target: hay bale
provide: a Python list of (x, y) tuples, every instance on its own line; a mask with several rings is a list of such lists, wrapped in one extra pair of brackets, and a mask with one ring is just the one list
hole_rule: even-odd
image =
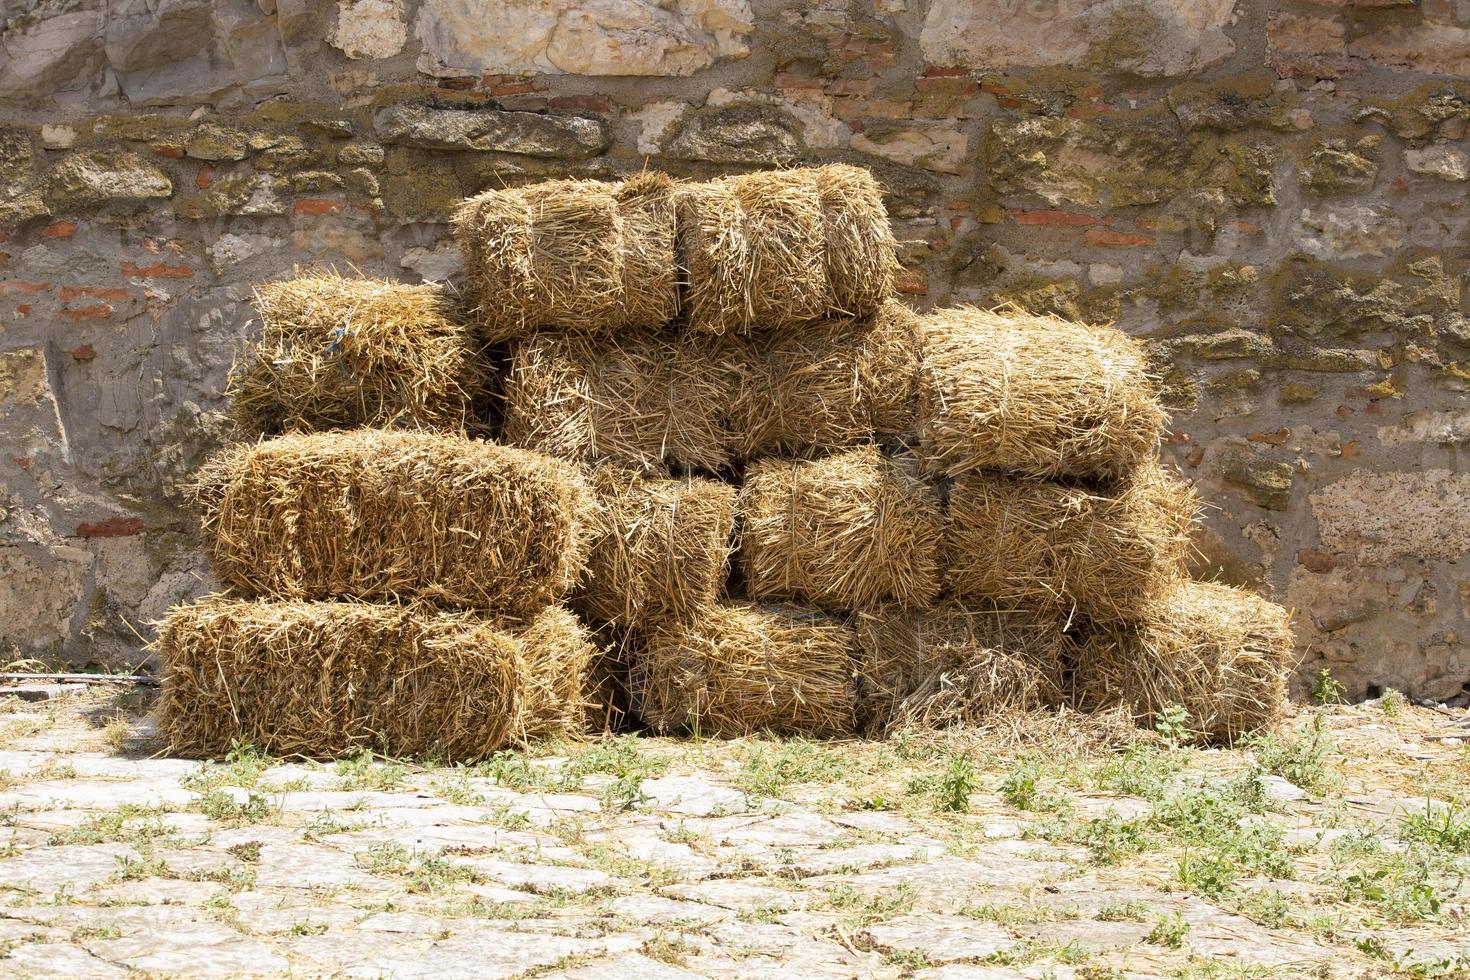
[(194, 757), (223, 756), (237, 737), (275, 755), (342, 756), (364, 748), (395, 756), (418, 756), (447, 762), (478, 759), (518, 739), (524, 660), (518, 640), (496, 623), (468, 612), (444, 611), (428, 607), (339, 602), (270, 602), (211, 597), (173, 609), (160, 626), (157, 644), (164, 665), (159, 731), (172, 753)]
[(1059, 618), (982, 603), (947, 602), (923, 612), (892, 607), (857, 614), (855, 625), (861, 656), (859, 671), (859, 710), (864, 729), (877, 734), (906, 729), (933, 730), (982, 724), (992, 715), (1008, 710), (1029, 710), (1060, 702), (1063, 691), (1062, 679), (1069, 641)]
[(586, 695), (589, 668), (598, 651), (592, 635), (574, 613), (558, 605), (550, 605), (528, 617), (522, 624), (507, 627), (520, 645), (524, 664), (518, 740), (526, 741), (583, 731), (589, 706)]
[(745, 457), (827, 451), (883, 440), (897, 440), (912, 432), (917, 422), (918, 380), (917, 315), (897, 300), (888, 300), (868, 319), (825, 319), (800, 330), (773, 330), (750, 338), (751, 367), (744, 372), (748, 380), (736, 390), (733, 427), (740, 437), (740, 454)]
[(536, 610), (571, 589), (584, 567), (594, 500), (586, 481), (574, 466), (524, 450), (440, 434), (356, 430), (345, 432), (293, 435), (225, 450), (202, 468), (196, 488), (206, 552), (220, 580), (245, 593), (307, 599), (343, 597), (389, 600), (422, 599), (516, 615)]
[(869, 170), (840, 163), (816, 168), (814, 176), (824, 217), (825, 245), (824, 258), (832, 310), (854, 316), (863, 316), (878, 309), (892, 292), (894, 278), (899, 268), (897, 249), (880, 187)]
[(488, 364), (453, 298), (438, 284), (412, 285), (377, 279), (348, 278), (325, 272), (264, 285), (256, 289), (256, 306), (261, 318), (261, 335), (232, 369), (227, 385), (231, 421), (240, 437), (250, 439), (283, 432), (351, 428), (365, 425), (463, 429), (478, 427), (477, 403), (485, 397), (491, 379)]
[(682, 307), (691, 329), (716, 334), (747, 332), (755, 328), (784, 326), (835, 315), (868, 316), (888, 294), (897, 264), (894, 243), (876, 183), (859, 168), (837, 166), (754, 173), (707, 182), (683, 184), (674, 191), (678, 261), (688, 281)]
[(931, 471), (957, 475), (985, 468), (1049, 478), (1119, 479), (1155, 454), (1166, 417), (1146, 368), (1143, 345), (1116, 329), (1069, 322), (1053, 317), (961, 307), (935, 312), (921, 319), (920, 454)]
[(1190, 546), (1190, 531), (1200, 506), (1192, 487), (1151, 461), (1111, 491), (1098, 491), (1075, 485), (988, 473), (970, 473), (956, 478), (951, 486), (944, 546), (951, 595), (992, 600), (1004, 605), (1082, 614), (1096, 619), (1126, 616), (1141, 608), (1182, 568)]
[(590, 332), (663, 324), (678, 311), (674, 272), (673, 181), (663, 174), (644, 174), (622, 184), (585, 180), (553, 180), (511, 189), (488, 191), (464, 201), (453, 217), (456, 233), (465, 261), (465, 279), (485, 340), (494, 343), (521, 337), (543, 324)]
[(814, 461), (762, 460), (750, 466), (737, 503), (742, 523), (739, 563), (747, 596), (753, 599), (794, 599), (836, 609), (867, 609), (889, 602), (912, 608), (930, 605), (941, 589), (943, 517), (938, 495), (919, 478), (911, 457), (893, 459), (871, 446)]
[(1280, 720), (1285, 712), (1288, 676), (1294, 659), (1290, 615), (1283, 607), (1235, 587), (1180, 579), (1170, 585), (1132, 622), (1107, 625), (1095, 624), (1078, 657), (1076, 681), (1081, 705), (1097, 709), (1123, 702), (1139, 722), (1149, 724), (1166, 706), (1181, 705), (1189, 714), (1189, 727), (1205, 740), (1227, 743)]
[(852, 630), (840, 621), (812, 610), (786, 606), (739, 605), (711, 606), (681, 621), (664, 622), (650, 631), (635, 658), (629, 681), (634, 706), (640, 718), (658, 732), (692, 731), (702, 735), (739, 736), (762, 732), (838, 737), (851, 732), (854, 726), (856, 642)]
[(658, 479), (605, 464), (594, 471), (591, 480), (599, 502), (584, 582), (573, 604), (589, 618), (633, 627), (652, 619), (684, 616), (693, 609), (714, 603), (723, 589), (732, 552), (736, 489), (718, 481), (693, 477)]
[(605, 462), (636, 469), (661, 471), (668, 467), (714, 471), (726, 466), (734, 456), (737, 441), (731, 427), (731, 406), (748, 359), (738, 342), (704, 335), (638, 331), (620, 335), (595, 338), (571, 332), (542, 332), (513, 345), (506, 386), (505, 437), (508, 442), (565, 459), (595, 464)]

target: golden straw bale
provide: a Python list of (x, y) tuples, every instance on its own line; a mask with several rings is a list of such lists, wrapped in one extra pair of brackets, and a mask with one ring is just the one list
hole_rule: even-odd
[(587, 706), (585, 691), (589, 667), (597, 651), (591, 634), (574, 613), (558, 605), (550, 605), (531, 616), (521, 625), (510, 628), (520, 645), (524, 663), (519, 738), (529, 740), (583, 731)]
[(610, 462), (626, 467), (658, 471), (668, 466), (714, 471), (730, 463), (736, 447), (731, 425), (731, 406), (748, 360), (739, 341), (702, 335), (639, 331), (596, 338), (569, 332), (542, 332), (513, 345), (506, 387), (505, 437), (508, 442), (566, 459), (590, 463)]
[(341, 756), (363, 749), (448, 762), (481, 758), (518, 738), (523, 662), (518, 642), (496, 623), (468, 612), (452, 612), (419, 605), (400, 606), (347, 602), (270, 602), (211, 597), (174, 608), (160, 626), (157, 644), (164, 665), (159, 732), (172, 754), (223, 757), (236, 738), (276, 755)]
[(486, 341), (497, 342), (518, 338), (545, 324), (592, 333), (632, 326), (658, 326), (677, 313), (674, 250), (673, 181), (665, 175), (648, 173), (621, 184), (586, 180), (552, 180), (511, 189), (488, 191), (466, 200), (455, 213), (454, 224), (465, 262), (465, 281)]
[(202, 467), (196, 487), (206, 553), (221, 580), (246, 593), (308, 599), (343, 597), (389, 600), (423, 599), (517, 615), (537, 609), (573, 587), (584, 566), (595, 500), (582, 474), (570, 464), (516, 448), (441, 434), (355, 430), (292, 436), (227, 449)]
[(896, 255), (897, 244), (892, 233), (881, 189), (869, 170), (860, 167), (841, 164), (832, 164), (815, 169), (815, 180), (824, 218), (825, 240), (825, 268), (833, 311), (860, 317), (876, 310), (890, 295), (899, 265)]
[(695, 608), (713, 603), (722, 592), (732, 550), (736, 489), (719, 481), (694, 477), (664, 480), (605, 464), (594, 469), (591, 482), (600, 502), (584, 582), (573, 604), (590, 618), (633, 627), (649, 619), (683, 616)]
[(260, 336), (233, 369), (227, 385), (231, 419), (238, 434), (249, 439), (282, 432), (350, 428), (364, 425), (462, 429), (478, 427), (476, 404), (489, 386), (489, 366), (471, 329), (444, 288), (435, 284), (413, 285), (377, 279), (346, 278), (326, 272), (263, 285), (256, 289), (256, 304), (262, 323)]
[(1082, 705), (1102, 709), (1120, 701), (1129, 706), (1139, 722), (1151, 724), (1154, 716), (1170, 705), (1180, 705), (1189, 713), (1188, 727), (1203, 739), (1226, 743), (1279, 721), (1285, 712), (1288, 675), (1294, 661), (1290, 614), (1280, 606), (1236, 587), (1180, 579), (1171, 584), (1131, 623), (1095, 624), (1078, 657), (1076, 681)]
[(674, 182), (666, 173), (647, 171), (629, 178), (613, 190), (623, 222), (623, 274), (619, 328), (655, 327), (671, 322), (678, 313), (677, 268), (674, 249), (675, 235)]
[(914, 430), (917, 421), (918, 379), (917, 315), (897, 300), (889, 300), (867, 319), (823, 319), (801, 330), (775, 330), (750, 337), (752, 365), (745, 373), (749, 380), (736, 389), (734, 430), (740, 435), (742, 456), (751, 457), (839, 449), (883, 439), (897, 439)]
[(1108, 480), (1120, 478), (1156, 452), (1166, 417), (1146, 368), (1142, 343), (1113, 328), (1074, 323), (1053, 317), (961, 307), (933, 312), (921, 319), (920, 453), (930, 470), (955, 476), (983, 468), (1050, 478), (1076, 477)]
[(738, 505), (742, 523), (739, 558), (746, 594), (753, 599), (794, 599), (836, 609), (864, 609), (891, 602), (910, 607), (926, 607), (938, 596), (942, 583), (943, 514), (937, 493), (919, 478), (911, 457), (893, 459), (871, 446), (814, 461), (762, 460), (749, 467)]
[(861, 655), (859, 674), (860, 713), (865, 729), (876, 734), (904, 729), (927, 730), (982, 724), (993, 713), (1014, 709), (1027, 710), (1059, 702), (1063, 692), (1062, 678), (1068, 641), (1059, 617), (1002, 608), (986, 602), (965, 603), (949, 601), (929, 610), (915, 611), (892, 606), (858, 614), (855, 623)]
[(1161, 586), (1181, 570), (1190, 548), (1190, 532), (1200, 506), (1191, 486), (1151, 461), (1113, 489), (1103, 492), (1068, 484), (980, 472), (957, 477), (950, 490), (944, 551), (949, 568), (949, 589), (954, 596), (991, 599), (1006, 605), (1081, 613), (1092, 618), (1127, 616), (1149, 601)]
[(677, 230), (676, 253), (688, 280), (682, 308), (691, 329), (717, 334), (747, 332), (757, 328), (786, 326), (833, 315), (868, 316), (888, 294), (897, 263), (894, 243), (876, 184), (866, 172), (854, 167), (834, 166), (754, 173), (679, 186), (674, 193)]
[(848, 735), (854, 726), (856, 643), (853, 631), (840, 621), (812, 610), (786, 606), (737, 605), (711, 606), (681, 621), (667, 621), (649, 632), (629, 674), (633, 704), (640, 718), (658, 732), (693, 731), (701, 735), (738, 736), (761, 732), (826, 736)]

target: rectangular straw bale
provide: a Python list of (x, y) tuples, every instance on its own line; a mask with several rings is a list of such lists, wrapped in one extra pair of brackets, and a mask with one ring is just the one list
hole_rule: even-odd
[(879, 185), (868, 169), (845, 164), (829, 164), (815, 169), (814, 176), (823, 212), (826, 248), (824, 257), (832, 310), (854, 316), (864, 316), (878, 309), (892, 292), (894, 278), (898, 270), (897, 247)]
[(741, 437), (741, 455), (747, 458), (845, 448), (881, 440), (897, 440), (912, 432), (917, 422), (918, 378), (917, 315), (897, 300), (886, 300), (870, 318), (821, 320), (800, 330), (775, 330), (752, 336), (750, 351), (754, 361), (736, 395), (734, 427)]
[(1285, 713), (1288, 675), (1293, 664), (1293, 641), (1288, 610), (1237, 587), (1178, 579), (1165, 589), (1131, 622), (1093, 625), (1078, 657), (1076, 683), (1081, 704), (1098, 710), (1122, 701), (1142, 724), (1149, 724), (1166, 706), (1180, 705), (1189, 713), (1188, 727), (1204, 740), (1227, 743), (1278, 722)]
[(662, 623), (648, 633), (636, 655), (629, 680), (633, 703), (640, 718), (658, 732), (692, 731), (702, 735), (736, 737), (761, 732), (821, 736), (849, 735), (854, 727), (856, 642), (850, 626), (818, 612), (798, 607), (735, 604), (709, 607), (683, 620)]
[(715, 471), (731, 462), (737, 445), (731, 426), (731, 405), (750, 361), (740, 340), (658, 331), (638, 331), (596, 338), (570, 332), (542, 332), (513, 345), (506, 387), (505, 437), (508, 442), (565, 459), (589, 463), (609, 462), (625, 467), (656, 471), (669, 467)]
[(589, 333), (665, 323), (676, 311), (672, 180), (661, 174), (644, 174), (622, 184), (572, 179), (548, 181), (516, 188), (488, 191), (466, 200), (455, 213), (454, 225), (464, 259), (466, 284), (485, 340), (496, 343), (521, 337), (546, 324)]
[(1109, 618), (1129, 615), (1149, 601), (1157, 590), (1182, 568), (1190, 546), (1190, 532), (1198, 511), (1198, 500), (1190, 485), (1151, 461), (1112, 490), (1098, 491), (1077, 485), (981, 472), (956, 477), (949, 492), (948, 521), (944, 545), (951, 595), (992, 600), (1005, 605)]
[(836, 609), (865, 609), (888, 603), (920, 608), (933, 602), (942, 587), (943, 514), (937, 493), (921, 480), (911, 457), (891, 458), (872, 446), (813, 461), (762, 460), (749, 467), (738, 503), (742, 524), (739, 560), (747, 595), (753, 599), (792, 599)]
[(471, 613), (415, 605), (401, 606), (346, 602), (261, 601), (210, 597), (174, 608), (161, 625), (157, 642), (164, 668), (159, 730), (171, 753), (194, 757), (222, 757), (236, 738), (276, 755), (343, 756), (365, 748), (395, 756), (417, 756), (448, 762), (479, 759), (519, 738), (524, 662), (518, 641), (497, 623)]
[(682, 184), (675, 190), (676, 253), (687, 280), (682, 307), (691, 329), (716, 334), (747, 332), (757, 328), (788, 326), (827, 316), (868, 316), (888, 294), (897, 265), (896, 249), (876, 182), (860, 168), (838, 166), (747, 174), (703, 183)]
[(590, 618), (632, 627), (653, 619), (684, 616), (695, 608), (714, 603), (724, 586), (732, 550), (736, 489), (719, 481), (694, 477), (662, 479), (606, 464), (594, 470), (591, 481), (599, 503), (584, 582), (573, 604)]
[(1166, 417), (1147, 369), (1142, 344), (1116, 329), (1070, 322), (1054, 317), (960, 307), (937, 311), (921, 318), (920, 425), (919, 453), (930, 470), (956, 476), (984, 468), (1050, 478), (1118, 479), (1155, 454)]
[(595, 498), (576, 466), (521, 449), (441, 434), (357, 430), (293, 435), (227, 449), (202, 468), (196, 489), (206, 552), (219, 578), (244, 593), (308, 599), (343, 597), (404, 601), (415, 599), (493, 610), (510, 615), (532, 612), (570, 590), (583, 570)]
[(980, 724), (996, 713), (1014, 709), (1025, 710), (1058, 703), (1063, 695), (1063, 673), (1069, 641), (1060, 617), (1004, 608), (988, 603), (947, 601), (931, 609), (918, 611), (892, 606), (858, 614), (855, 621), (860, 650), (859, 691), (860, 718), (866, 731), (879, 734), (906, 729), (931, 730)]
[(491, 374), (479, 342), (453, 296), (437, 284), (418, 285), (321, 273), (258, 286), (255, 303), (261, 322), (260, 335), (233, 367), (227, 386), (231, 420), (239, 437), (247, 439), (289, 431), (312, 431), (363, 426), (464, 429), (478, 427), (478, 403), (486, 397)]
[(520, 624), (507, 627), (520, 645), (523, 662), (519, 739), (526, 741), (582, 732), (589, 705), (585, 697), (589, 670), (597, 651), (592, 634), (573, 612), (559, 605), (550, 605), (529, 616)]

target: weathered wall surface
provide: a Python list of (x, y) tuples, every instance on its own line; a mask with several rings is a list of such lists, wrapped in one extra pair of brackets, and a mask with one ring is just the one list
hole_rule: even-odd
[(1117, 323), (1153, 342), (1178, 414), (1168, 452), (1212, 501), (1203, 560), (1226, 579), (1260, 586), (1298, 611), (1306, 675), (1326, 665), (1359, 696), (1378, 684), (1448, 698), (1470, 680), (1470, 472), (1460, 462), (1469, 435), (1470, 325), (1466, 318), (1470, 2), (1445, 0), (670, 0), (5, 0), (0, 73), (0, 646), (81, 661), (135, 658), (142, 623), (204, 584), (178, 486), (217, 438), (211, 419), (234, 347), (247, 330), (249, 283), (323, 263), (414, 279), (454, 273), (444, 218), (455, 199), (489, 186), (565, 173), (608, 177), (650, 165), (688, 176), (832, 158), (868, 163), (886, 182), (908, 266), (902, 287), (917, 304), (1003, 301)]

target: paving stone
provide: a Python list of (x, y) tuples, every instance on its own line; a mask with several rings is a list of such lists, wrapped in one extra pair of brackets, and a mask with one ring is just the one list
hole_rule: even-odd
[(1035, 861), (1022, 858), (987, 856), (983, 861), (948, 860), (891, 867), (855, 874), (825, 875), (806, 879), (805, 884), (811, 888), (827, 889), (844, 886), (866, 893), (886, 892), (905, 885), (914, 891), (916, 908), (935, 910), (956, 909), (965, 903), (974, 891), (1006, 886), (1021, 887), (1043, 884), (1055, 880), (1070, 871), (1070, 866), (1059, 862)]
[(226, 888), (218, 882), (192, 881), (151, 877), (146, 879), (104, 886), (94, 891), (92, 896), (96, 901), (123, 904), (174, 905), (186, 906), (201, 905), (218, 895), (227, 893)]
[(612, 845), (633, 859), (656, 864), (675, 871), (687, 881), (711, 877), (720, 870), (720, 861), (697, 852), (689, 844), (667, 841), (658, 828), (645, 826), (622, 830), (612, 830), (589, 835), (589, 840)]
[(74, 945), (58, 943), (21, 945), (12, 949), (0, 960), (0, 969), (20, 977), (42, 977), (95, 978), (128, 977), (131, 971), (107, 962)]
[(346, 967), (344, 971), (348, 976), (410, 978), (505, 978), (552, 964), (573, 955), (593, 955), (608, 950), (619, 950), (630, 943), (637, 945), (638, 941), (615, 937), (599, 940), (588, 940), (482, 928), (471, 934), (459, 935), (421, 947), (400, 948), (399, 952), (371, 957)]
[(250, 933), (260, 935), (290, 933), (300, 925), (325, 926), (330, 929), (353, 925), (361, 916), (357, 910), (340, 904), (325, 904), (313, 901), (299, 892), (271, 892), (249, 891), (231, 895), (231, 905), (239, 912), (239, 920)]
[(0, 861), (0, 885), (28, 888), (46, 896), (63, 888), (80, 892), (110, 878), (118, 872), (124, 860), (141, 860), (139, 853), (130, 846), (115, 844), (92, 844), (36, 848), (19, 856)]
[(524, 864), (492, 858), (475, 859), (454, 859), (457, 864), (463, 865), (506, 885), (518, 886), (539, 894), (560, 892), (583, 893), (610, 885), (614, 880), (605, 872), (587, 868)]
[(801, 812), (764, 820), (733, 828), (714, 837), (720, 843), (755, 845), (755, 850), (805, 846), (816, 846), (830, 843), (846, 836), (846, 832), (818, 814)]
[(843, 848), (824, 849), (803, 853), (786, 865), (802, 877), (849, 871), (860, 871), (875, 867), (935, 859), (945, 854), (945, 848), (937, 844), (869, 844)]
[(1020, 944), (1007, 930), (996, 924), (955, 915), (918, 914), (904, 916), (868, 927), (863, 934), (874, 946), (889, 952), (914, 952), (922, 954), (929, 962), (938, 964), (967, 960), (981, 959), (1015, 947)]
[(541, 975), (541, 980), (697, 980), (702, 975), (632, 952), (625, 952), (567, 970), (558, 971)]
[(740, 911), (754, 911), (759, 909), (788, 910), (807, 906), (813, 898), (810, 894), (766, 883), (759, 879), (728, 878), (665, 887), (662, 891), (666, 895)]
[(1074, 941), (1089, 949), (1098, 950), (1131, 946), (1140, 942), (1153, 930), (1153, 924), (1124, 921), (1108, 921), (1088, 919), (1017, 925), (1014, 930), (1019, 934), (1037, 940), (1064, 946)]
[(68, 808), (113, 811), (124, 805), (186, 807), (198, 799), (198, 795), (182, 788), (171, 780), (104, 781), (69, 779), (34, 782), (0, 794), (0, 809), (41, 809)]
[(318, 887), (349, 887), (372, 891), (389, 890), (392, 885), (360, 868), (353, 856), (324, 846), (309, 844), (268, 844), (260, 849), (256, 878), (256, 888), (276, 887), (300, 889)]
[(144, 973), (174, 976), (195, 976), (268, 975), (282, 972), (290, 966), (288, 960), (267, 943), (241, 936), (232, 929), (223, 932), (173, 933), (89, 942), (85, 947), (96, 955), (111, 962), (123, 963)]
[[(934, 968), (922, 970), (914, 974), (915, 980), (1027, 980), (1028, 974), (1013, 967), (972, 965), (966, 964), (949, 964)], [(1063, 974), (1059, 972), (1054, 972), (1049, 975), (1060, 980)]]
[(1080, 816), (1090, 818), (1099, 818), (1109, 816), (1125, 821), (1129, 821), (1147, 818), (1153, 811), (1153, 805), (1147, 801), (1135, 797), (1121, 796), (1079, 796), (1069, 798), (1074, 810)]
[(642, 781), (640, 789), (645, 799), (639, 806), (649, 810), (698, 816), (745, 813), (750, 809), (746, 794), (731, 787), (714, 782), (698, 776), (669, 776)]
[(858, 811), (832, 816), (832, 821), (838, 825), (866, 832), (908, 836), (918, 832), (910, 820), (896, 814), (880, 811)]
[(695, 901), (684, 901), (653, 895), (630, 895), (616, 898), (607, 905), (608, 909), (615, 914), (638, 922), (658, 924), (708, 922), (719, 921), (732, 917), (730, 910)]
[(434, 935), (449, 931), (460, 931), (453, 928), (453, 920), (407, 912), (385, 912), (370, 916), (357, 924), (357, 928), (366, 932), (380, 932), (419, 935)]
[(380, 810), (429, 807), (440, 805), (443, 801), (427, 793), (397, 793), (374, 791), (346, 791), (315, 790), (283, 793), (278, 800), (282, 810), (288, 812), (311, 812), (354, 811), (359, 814), (367, 814)]

